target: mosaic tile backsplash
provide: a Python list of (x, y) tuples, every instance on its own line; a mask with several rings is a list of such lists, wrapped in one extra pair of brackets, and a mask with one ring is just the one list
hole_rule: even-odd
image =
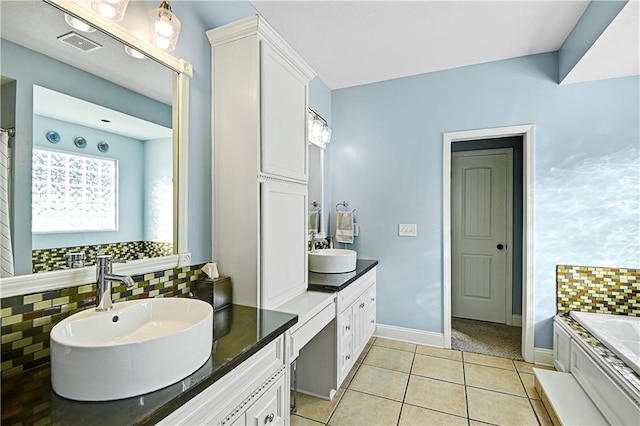
[(84, 253), (84, 266), (90, 266), (95, 264), (96, 255), (109, 254), (118, 259), (127, 260), (135, 260), (144, 257), (157, 257), (173, 255), (173, 243), (168, 243), (145, 241), (134, 241), (132, 242), (127, 242), (93, 245), (69, 247), (49, 249), (40, 249), (32, 251), (32, 273), (56, 270), (66, 268), (68, 263), (67, 254), (74, 252)]
[(557, 308), (558, 314), (564, 314), (574, 310), (589, 312), (607, 313), (634, 316), (640, 316), (640, 269), (579, 266), (557, 265)]
[[(20, 374), (24, 371), (50, 362), (50, 346), (49, 337), (50, 331), (58, 322), (79, 311), (96, 306), (96, 283), (75, 287), (60, 289), (39, 293), (9, 297), (0, 299), (1, 337), (1, 370), (2, 378)], [(181, 297), (195, 291), (195, 281), (200, 278), (202, 264), (157, 272), (132, 276), (137, 285), (129, 290), (123, 285), (113, 286), (113, 301), (138, 299), (154, 297)]]

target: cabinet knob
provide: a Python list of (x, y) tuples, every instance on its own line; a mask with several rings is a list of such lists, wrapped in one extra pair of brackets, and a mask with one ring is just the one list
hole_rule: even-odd
[(350, 325), (346, 325), (345, 328), (347, 330), (351, 330), (351, 326)]
[(347, 355), (345, 356), (346, 360), (350, 360), (351, 356), (350, 358), (350, 355)]
[(265, 417), (264, 423), (267, 424), (273, 422), (273, 421), (275, 417), (273, 412)]
[(371, 300), (371, 302), (374, 302), (375, 300), (376, 299), (372, 297)]
[(375, 320), (372, 319), (371, 322), (372, 324), (375, 323)]
[(360, 308), (364, 308), (365, 304), (363, 301), (360, 305)]

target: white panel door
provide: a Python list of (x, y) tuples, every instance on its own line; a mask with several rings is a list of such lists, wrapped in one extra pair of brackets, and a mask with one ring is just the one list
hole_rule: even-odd
[(261, 297), (261, 308), (268, 309), (278, 305), (300, 294), (304, 293), (307, 289), (307, 262), (306, 221), (307, 187), (301, 184), (268, 181), (261, 183), (261, 275), (261, 283), (260, 287)]
[(452, 220), (452, 316), (501, 323), (506, 323), (507, 315), (508, 292), (507, 283), (511, 282), (507, 275), (508, 220), (511, 209), (508, 200), (512, 185), (508, 180), (512, 154), (510, 150), (484, 150), (452, 153)]
[(281, 56), (273, 49), (263, 42), (261, 46), (261, 172), (307, 182), (307, 144), (306, 140), (307, 106), (307, 81)]

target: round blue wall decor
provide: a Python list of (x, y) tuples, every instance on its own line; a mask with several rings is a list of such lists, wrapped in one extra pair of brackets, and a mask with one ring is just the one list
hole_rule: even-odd
[(59, 133), (55, 131), (50, 131), (46, 133), (46, 137), (49, 142), (52, 143), (56, 144), (56, 143), (60, 142), (61, 139)]
[(87, 146), (87, 142), (85, 138), (81, 137), (77, 137), (74, 139), (74, 143), (76, 147), (80, 148), (84, 148)]
[(99, 151), (103, 153), (105, 153), (109, 150), (109, 146), (107, 142), (102, 141), (100, 142), (99, 142), (97, 146)]

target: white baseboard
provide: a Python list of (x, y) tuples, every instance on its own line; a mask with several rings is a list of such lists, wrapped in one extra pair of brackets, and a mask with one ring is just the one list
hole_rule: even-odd
[(522, 317), (523, 316), (514, 314), (512, 317), (511, 325), (517, 327), (522, 327)]
[(553, 350), (541, 348), (534, 348), (534, 363), (547, 366), (554, 366), (554, 354)]
[(377, 324), (374, 336), (412, 343), (435, 347), (440, 348), (444, 348), (444, 337), (443, 333), (439, 333), (420, 330), (381, 324)]

